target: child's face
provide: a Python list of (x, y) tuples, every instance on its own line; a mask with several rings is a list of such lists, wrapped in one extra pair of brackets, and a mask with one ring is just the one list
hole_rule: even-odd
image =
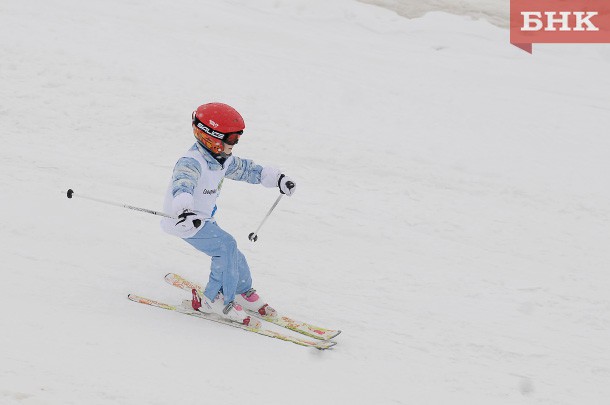
[(232, 148), (233, 150), (234, 145), (229, 145), (225, 143), (223, 143), (224, 148), (223, 152), (225, 153), (223, 154), (230, 155), (232, 152)]

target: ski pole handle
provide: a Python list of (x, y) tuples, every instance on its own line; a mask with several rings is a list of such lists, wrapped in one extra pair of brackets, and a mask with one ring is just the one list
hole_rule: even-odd
[(129, 209), (142, 212), (173, 219), (178, 219), (173, 216), (160, 211), (156, 211), (144, 208), (137, 207), (130, 205), (122, 203), (110, 201), (84, 195), (76, 194), (71, 188), (66, 192), (67, 198), (72, 199), (73, 197), (77, 197), (94, 201), (105, 204)]
[(248, 237), (250, 241), (256, 242), (258, 238), (258, 233), (261, 228), (267, 219), (278, 204), (282, 198), (284, 194), (280, 194), (268, 212), (255, 232), (250, 233)]

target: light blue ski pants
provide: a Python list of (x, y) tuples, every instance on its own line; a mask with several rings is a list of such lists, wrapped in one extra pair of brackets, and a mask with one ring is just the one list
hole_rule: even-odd
[(206, 221), (200, 231), (194, 236), (184, 240), (200, 251), (211, 257), (211, 271), (208, 283), (205, 288), (204, 294), (208, 299), (213, 300), (220, 291), (224, 296), (224, 303), (227, 304), (234, 300), (236, 294), (241, 294), (249, 290), (252, 286), (252, 282), (250, 270), (244, 255), (238, 250), (236, 241), (230, 234), (223, 230), (214, 222)]

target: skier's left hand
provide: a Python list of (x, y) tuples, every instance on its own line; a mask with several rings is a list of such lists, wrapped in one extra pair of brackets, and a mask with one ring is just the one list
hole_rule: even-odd
[(278, 186), (279, 188), (281, 193), (290, 196), (294, 194), (296, 190), (296, 183), (293, 181), (287, 176), (283, 174), (281, 174), (278, 180)]

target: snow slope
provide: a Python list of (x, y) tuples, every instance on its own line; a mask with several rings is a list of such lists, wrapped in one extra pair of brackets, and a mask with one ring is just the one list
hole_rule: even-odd
[(392, 0), (358, 0), (364, 3), (376, 5), (387, 8), (396, 12), (400, 15), (409, 18), (415, 18), (420, 17), (429, 12), (436, 11), (442, 11), (458, 15), (466, 15), (474, 18), (486, 20), (497, 26), (508, 28), (510, 17), (510, 1), (500, 0)]
[[(609, 196), (610, 53), (607, 46), (534, 45), (534, 56), (508, 45), (508, 32), (483, 21), (437, 12), (409, 21), (387, 10), (351, 0), (323, 1), (145, 1), (7, 0), (0, 4), (0, 160), (2, 281), (0, 291), (0, 404), (126, 404), (237, 403), (300, 404), (605, 404), (610, 394), (610, 354)], [(242, 183), (225, 182), (217, 221), (235, 235), (252, 268), (256, 286), (275, 306), (301, 318), (344, 330), (334, 351), (319, 352), (127, 301), (129, 292), (177, 303), (185, 294), (163, 283), (162, 277), (171, 270), (205, 283), (209, 261), (185, 243), (161, 233), (156, 217), (81, 200), (69, 200), (62, 194), (69, 186), (82, 193), (158, 210), (175, 160), (192, 143), (189, 116), (197, 104), (215, 100), (232, 104), (244, 114), (248, 128), (235, 154), (282, 167), (299, 184), (296, 196), (282, 201), (253, 244), (247, 240), (277, 196), (276, 192)]]

